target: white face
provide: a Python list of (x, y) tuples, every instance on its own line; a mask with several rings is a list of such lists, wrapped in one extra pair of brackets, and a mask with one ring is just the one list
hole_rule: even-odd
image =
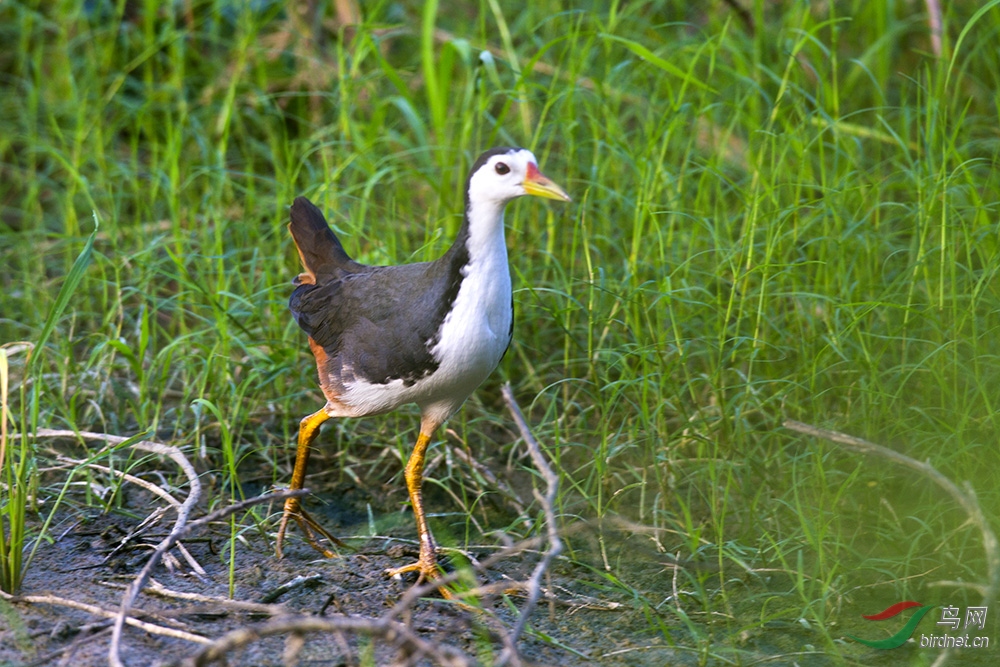
[(505, 154), (495, 155), (489, 158), (472, 176), (469, 183), (469, 196), (471, 202), (490, 202), (504, 203), (512, 199), (529, 194), (523, 186), (528, 176), (529, 164), (537, 170), (537, 160), (530, 150), (518, 149)]

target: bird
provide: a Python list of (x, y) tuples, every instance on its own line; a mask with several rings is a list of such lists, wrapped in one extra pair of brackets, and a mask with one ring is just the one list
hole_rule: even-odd
[[(427, 520), (422, 497), (423, 470), (427, 450), (435, 430), (451, 416), (498, 365), (513, 339), (513, 297), (503, 218), (507, 203), (525, 195), (570, 202), (569, 194), (540, 172), (532, 151), (515, 147), (496, 147), (481, 154), (472, 166), (465, 184), (463, 221), (452, 245), (435, 261), (384, 266), (363, 265), (350, 257), (318, 208), (305, 197), (297, 197), (291, 206), (289, 228), (304, 271), (295, 278), (288, 306), (299, 327), (307, 334), (326, 404), (301, 420), (290, 490), (302, 490), (311, 446), (323, 423), (332, 418), (357, 418), (385, 413), (407, 404), (416, 404), (421, 412), (419, 434), (403, 472), (419, 538), (419, 557), (414, 563), (386, 571), (391, 577), (417, 571), (418, 583), (439, 578), (437, 548)], [(294, 518), (309, 544), (329, 558), (335, 554), (317, 541), (317, 534), (336, 544), (343, 545), (306, 512), (298, 496), (286, 498), (274, 549), (280, 560), (286, 529)]]

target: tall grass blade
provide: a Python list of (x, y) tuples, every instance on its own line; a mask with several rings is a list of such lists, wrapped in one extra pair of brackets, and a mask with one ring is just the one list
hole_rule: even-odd
[(40, 355), (63, 313), (69, 304), (89, 266), (92, 258), (93, 248), (99, 228), (99, 220), (95, 211), (93, 215), (95, 225), (93, 230), (62, 284), (52, 308), (45, 320), (40, 334), (29, 359), (29, 364), (26, 374), (29, 374), (36, 369)]
[[(29, 478), (33, 465), (32, 444), (23, 423), (18, 456), (7, 457), (7, 440), (9, 371), (7, 351), (0, 348), (0, 393), (2, 400), (2, 431), (0, 435), (0, 472), (5, 480), (6, 498), (0, 488), (0, 588), (14, 594), (20, 587), (27, 564), (22, 558), (26, 538), (25, 531)], [(94, 216), (95, 226), (67, 275), (29, 355), (25, 370), (25, 378), (32, 377), (31, 390), (33, 394), (31, 402), (33, 410), (37, 410), (41, 381), (40, 361), (41, 352), (54, 331), (60, 318), (70, 303), (90, 263), (99, 226), (99, 222), (95, 211)], [(37, 413), (33, 411), (30, 421), (34, 426), (37, 422)], [(21, 386), (23, 396), (26, 383)]]

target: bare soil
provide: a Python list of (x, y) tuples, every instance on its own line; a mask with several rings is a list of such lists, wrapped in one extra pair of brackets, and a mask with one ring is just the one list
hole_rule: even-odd
[[(281, 605), (284, 614), (377, 619), (386, 614), (415, 582), (415, 578), (391, 579), (384, 571), (410, 562), (418, 555), (410, 521), (400, 521), (399, 536), (349, 540), (354, 550), (342, 550), (338, 558), (324, 559), (292, 529), (283, 560), (274, 558), (272, 537), (252, 528), (238, 536), (233, 573), (228, 560), (229, 524), (215, 525), (181, 542), (205, 573), (198, 575), (177, 549), (153, 571), (154, 587), (215, 598), (220, 602), (168, 598), (147, 588), (134, 604), (132, 617), (214, 639), (241, 628), (254, 628), (266, 623), (272, 615), (227, 608), (231, 576), (233, 600)], [(37, 600), (46, 595), (117, 612), (125, 590), (174, 523), (172, 510), (147, 531), (135, 534), (143, 519), (160, 502), (146, 491), (130, 489), (124, 504), (109, 514), (87, 509), (64, 512), (49, 533), (58, 537), (40, 546), (20, 592), (36, 601), (0, 602), (0, 665), (107, 665), (112, 623), (91, 612)], [(543, 601), (531, 617), (531, 629), (518, 644), (525, 664), (559, 665), (580, 664), (602, 656), (602, 664), (663, 664), (664, 655), (651, 655), (649, 649), (634, 651), (637, 639), (647, 634), (647, 644), (663, 644), (649, 635), (649, 625), (627, 600), (616, 600), (589, 569), (558, 560), (547, 576), (546, 587), (558, 593), (555, 601)], [(430, 593), (399, 618), (419, 637), (437, 645), (446, 644), (465, 654), (473, 664), (490, 664), (503, 650), (502, 636), (513, 628), (525, 599), (522, 593), (484, 597), (479, 601), (486, 613), (461, 606)], [(291, 665), (433, 664), (433, 660), (403, 656), (398, 646), (384, 637), (310, 632)], [(202, 647), (182, 639), (152, 635), (138, 628), (126, 627), (120, 648), (127, 665), (174, 665), (195, 655)], [(357, 491), (347, 486), (310, 499), (307, 506), (336, 535), (365, 533), (368, 505)], [(283, 665), (289, 634), (258, 639), (229, 654), (226, 665)], [(479, 584), (526, 581), (540, 556), (535, 551), (504, 560), (479, 577)], [(682, 651), (670, 659), (671, 664), (698, 664), (695, 655)], [(491, 555), (487, 550), (469, 555), (480, 560)], [(340, 525), (346, 519), (362, 520), (359, 525)], [(303, 582), (285, 591), (285, 584)]]
[[(793, 620), (760, 621), (762, 600), (795, 588), (775, 574), (766, 580), (740, 572), (726, 573), (728, 592), (724, 600), (709, 590), (718, 578), (717, 563), (675, 563), (642, 531), (603, 529), (604, 546), (598, 544), (593, 527), (581, 524), (565, 539), (571, 548), (549, 568), (543, 583), (553, 599), (542, 600), (530, 618), (529, 630), (518, 642), (520, 658), (526, 665), (868, 665), (910, 664), (937, 653), (905, 647), (892, 651), (871, 651), (845, 641), (841, 657), (831, 653), (820, 630)], [(415, 582), (415, 578), (391, 579), (384, 572), (416, 559), (415, 529), (401, 489), (381, 490), (331, 482), (305, 502), (312, 515), (337, 536), (370, 535), (372, 524), (378, 526), (379, 537), (353, 537), (337, 558), (322, 558), (293, 526), (281, 561), (274, 558), (273, 533), (279, 502), (259, 512), (271, 519), (256, 526), (241, 518), (232, 563), (228, 555), (232, 536), (229, 522), (216, 523), (187, 537), (182, 544), (204, 573), (199, 573), (176, 547), (154, 570), (151, 582), (133, 605), (132, 617), (213, 640), (235, 631), (262, 629), (277, 617), (370, 620), (385, 618)], [(107, 665), (112, 623), (93, 610), (69, 609), (56, 598), (116, 612), (129, 585), (175, 522), (172, 509), (141, 531), (142, 521), (165, 503), (147, 491), (126, 483), (112, 511), (100, 512), (77, 495), (67, 500), (27, 572), (18, 601), (0, 601), (0, 665)], [(476, 585), (498, 584), (496, 593), (479, 597), (480, 611), (430, 593), (394, 617), (415, 637), (437, 647), (445, 646), (469, 664), (495, 665), (526, 601), (523, 593), (506, 590), (508, 583), (526, 581), (541, 557), (538, 548), (503, 559), (476, 575)], [(224, 665), (440, 665), (433, 655), (414, 655), (400, 649), (400, 639), (376, 633), (326, 631), (258, 637), (225, 653)], [(160, 636), (126, 626), (120, 652), (126, 665), (173, 665), (188, 662), (204, 647), (185, 639)], [(426, 486), (428, 508), (455, 508), (449, 496), (433, 484)], [(500, 546), (485, 544), (467, 555), (479, 562), (496, 553)], [(435, 529), (440, 542), (448, 543), (448, 521), (439, 515)], [(258, 610), (234, 609), (228, 600), (272, 605)], [(698, 580), (713, 602), (708, 610), (693, 591)], [(442, 557), (446, 569), (461, 562)], [(180, 599), (177, 594), (196, 594), (201, 599)], [(323, 485), (321, 473), (309, 483)], [(876, 601), (858, 608), (877, 608)]]

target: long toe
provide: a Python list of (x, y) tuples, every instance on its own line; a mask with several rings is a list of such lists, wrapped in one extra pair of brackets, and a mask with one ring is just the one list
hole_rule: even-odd
[(289, 518), (294, 518), (301, 529), (308, 543), (325, 557), (332, 558), (339, 555), (320, 544), (318, 538), (321, 537), (342, 548), (350, 548), (341, 540), (331, 534), (319, 523), (308, 514), (301, 506), (290, 508), (286, 507), (280, 522), (276, 540), (275, 550), (277, 559), (281, 559), (283, 555), (283, 544)]
[[(397, 568), (386, 569), (386, 574), (391, 577), (397, 578), (406, 573), (415, 572), (419, 573), (416, 585), (429, 581), (432, 582), (441, 578), (441, 573), (437, 565), (436, 557), (432, 554), (428, 555), (422, 553), (416, 562)], [(438, 592), (446, 599), (453, 599), (454, 595), (443, 585), (438, 585)]]
[(299, 506), (297, 503), (297, 498), (291, 498), (286, 500), (276, 536), (275, 547), (275, 555), (278, 560), (283, 559), (283, 548), (284, 540), (290, 518), (294, 517), (298, 518)]

